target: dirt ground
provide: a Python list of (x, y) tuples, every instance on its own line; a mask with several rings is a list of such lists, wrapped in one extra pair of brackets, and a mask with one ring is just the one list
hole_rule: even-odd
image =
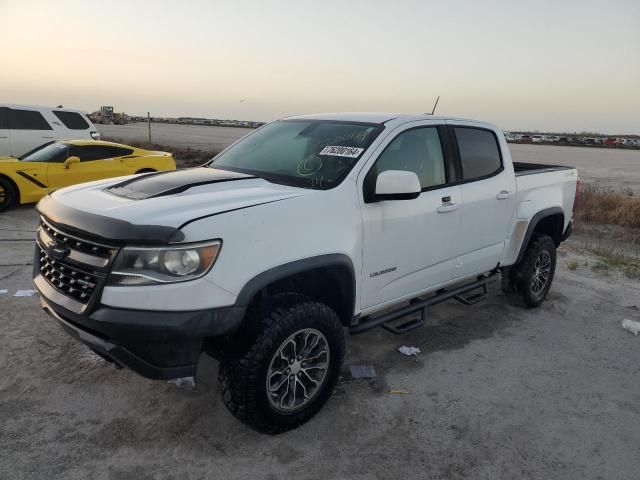
[[(234, 419), (223, 406), (217, 381), (217, 362), (203, 355), (197, 377), (197, 392), (187, 392), (165, 383), (146, 380), (127, 370), (116, 370), (66, 334), (39, 308), (37, 297), (13, 297), (15, 290), (31, 288), (32, 239), (37, 217), (33, 207), (21, 207), (0, 216), (0, 288), (9, 292), (0, 296), (0, 479), (277, 479), (426, 479), (638, 479), (640, 462), (640, 339), (620, 328), (623, 318), (640, 320), (640, 281), (626, 278), (615, 271), (596, 273), (582, 264), (573, 272), (567, 268), (568, 259), (590, 260), (576, 250), (576, 238), (561, 248), (557, 274), (549, 298), (539, 309), (525, 310), (509, 302), (494, 284), (488, 299), (473, 308), (450, 302), (431, 308), (429, 325), (399, 338), (381, 329), (349, 338), (344, 373), (332, 399), (313, 421), (294, 431), (273, 437), (258, 434)], [(346, 369), (350, 365), (374, 365), (377, 378), (353, 381)], [(405, 357), (396, 351), (400, 345), (418, 346), (423, 352), (416, 357)], [(405, 389), (407, 394), (388, 394), (391, 389)]]

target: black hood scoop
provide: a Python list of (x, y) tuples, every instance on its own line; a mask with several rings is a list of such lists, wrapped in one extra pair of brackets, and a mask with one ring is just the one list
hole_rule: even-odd
[(189, 169), (140, 175), (105, 189), (105, 191), (117, 196), (133, 200), (140, 200), (176, 194), (181, 193), (191, 188), (208, 184), (239, 180), (252, 179), (257, 177), (241, 173), (206, 167), (199, 167)]

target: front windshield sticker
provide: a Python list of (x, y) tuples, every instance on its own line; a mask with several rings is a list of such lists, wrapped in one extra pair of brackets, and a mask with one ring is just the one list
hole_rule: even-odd
[(340, 146), (326, 146), (320, 151), (319, 155), (332, 156), (344, 157), (353, 158), (358, 158), (359, 156), (364, 150), (363, 148), (350, 147)]

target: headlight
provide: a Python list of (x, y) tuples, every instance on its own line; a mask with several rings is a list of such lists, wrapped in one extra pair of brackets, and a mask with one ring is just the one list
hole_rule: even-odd
[(153, 285), (186, 281), (198, 278), (206, 274), (216, 261), (222, 243), (219, 239), (212, 242), (177, 246), (152, 248), (134, 247), (126, 247), (121, 251), (116, 259), (111, 273), (109, 277), (108, 285), (115, 286), (126, 286)]

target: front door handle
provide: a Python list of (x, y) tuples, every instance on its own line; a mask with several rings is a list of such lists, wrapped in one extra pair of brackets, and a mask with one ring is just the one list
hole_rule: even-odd
[(512, 191), (502, 190), (496, 196), (496, 197), (498, 200), (502, 200), (510, 198), (513, 194), (513, 192)]
[(446, 202), (437, 208), (437, 212), (440, 213), (446, 213), (451, 212), (457, 209), (458, 208), (458, 204), (450, 202)]

